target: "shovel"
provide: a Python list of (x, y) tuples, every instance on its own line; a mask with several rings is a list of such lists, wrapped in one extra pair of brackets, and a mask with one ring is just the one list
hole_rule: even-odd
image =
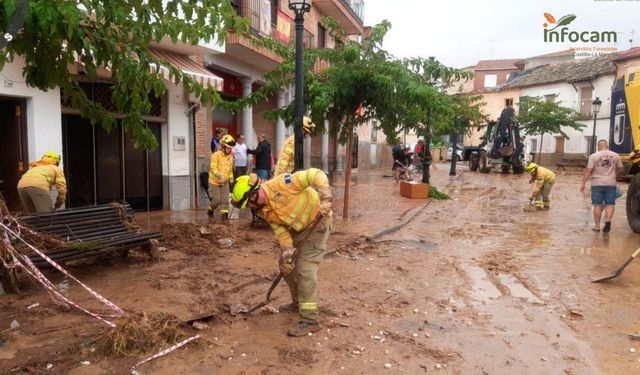
[(265, 300), (244, 311), (239, 312), (243, 314), (248, 314), (265, 306), (269, 303), (271, 302), (271, 295), (276, 286), (277, 286), (283, 277), (283, 273), (279, 272), (267, 292)]
[(638, 248), (631, 256), (621, 267), (611, 274), (607, 276), (599, 278), (592, 280), (593, 283), (598, 283), (610, 280), (616, 278), (621, 275), (625, 268), (639, 255), (640, 255), (640, 248)]

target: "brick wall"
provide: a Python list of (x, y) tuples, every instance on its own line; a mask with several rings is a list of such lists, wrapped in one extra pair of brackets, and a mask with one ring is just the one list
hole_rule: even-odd
[[(275, 95), (270, 97), (261, 101), (253, 107), (253, 126), (257, 135), (264, 133), (272, 147), (275, 147), (276, 133), (276, 122), (265, 119), (264, 114), (266, 112), (277, 108), (277, 99)], [(277, 157), (277, 150), (273, 149), (274, 157)]]

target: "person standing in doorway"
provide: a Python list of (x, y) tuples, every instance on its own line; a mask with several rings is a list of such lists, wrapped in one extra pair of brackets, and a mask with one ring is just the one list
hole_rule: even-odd
[(253, 150), (247, 150), (248, 153), (255, 155), (256, 171), (259, 178), (263, 180), (268, 180), (272, 165), (271, 164), (271, 146), (263, 133), (258, 136), (259, 143), (257, 147)]
[(211, 143), (211, 152), (213, 153), (217, 151), (221, 151), (222, 147), (220, 141), (222, 137), (226, 134), (226, 130), (223, 128), (219, 128), (217, 129), (216, 130), (216, 136), (212, 138)]
[(605, 139), (598, 141), (598, 151), (589, 157), (588, 164), (584, 171), (582, 185), (580, 191), (584, 193), (587, 181), (590, 181), (591, 187), (591, 199), (593, 207), (594, 226), (592, 230), (599, 233), (602, 213), (605, 212), (605, 224), (602, 230), (605, 233), (609, 233), (611, 229), (611, 222), (615, 209), (615, 203), (617, 192), (617, 176), (622, 174), (624, 170), (620, 156), (616, 153), (609, 150), (608, 143)]
[(236, 144), (233, 149), (234, 161), (234, 179), (236, 179), (240, 176), (247, 174), (248, 159), (247, 152), (247, 147), (245, 143), (245, 138), (243, 134), (238, 134), (236, 140)]

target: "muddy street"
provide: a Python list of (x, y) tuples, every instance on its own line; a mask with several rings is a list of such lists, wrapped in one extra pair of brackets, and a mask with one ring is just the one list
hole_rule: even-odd
[[(128, 312), (168, 312), (182, 321), (205, 316), (199, 330), (189, 326), (184, 331), (202, 336), (197, 342), (140, 367), (140, 374), (175, 374), (402, 373), (485, 374), (640, 374), (640, 341), (631, 341), (627, 335), (640, 331), (637, 311), (640, 294), (640, 264), (631, 264), (622, 277), (608, 283), (592, 284), (590, 279), (607, 274), (622, 264), (639, 245), (638, 236), (627, 228), (623, 200), (619, 200), (609, 236), (590, 231), (590, 201), (579, 192), (580, 173), (560, 170), (552, 195), (552, 209), (546, 212), (525, 212), (530, 190), (527, 176), (473, 173), (460, 166), (458, 176), (449, 178), (447, 165), (439, 163), (433, 173), (432, 184), (452, 196), (452, 200), (427, 202), (400, 198), (396, 183), (380, 174), (360, 175), (352, 187), (351, 219), (337, 222), (329, 246), (331, 253), (320, 266), (318, 297), (325, 328), (316, 334), (296, 339), (285, 337), (286, 329), (297, 321), (297, 314), (277, 311), (278, 306), (291, 301), (284, 283), (277, 287), (270, 306), (247, 316), (238, 311), (262, 300), (277, 269), (276, 243), (269, 228), (250, 230), (247, 217), (233, 223), (231, 229), (208, 224), (204, 212), (137, 214), (138, 224), (163, 231), (159, 261), (135, 253), (127, 258), (108, 257), (67, 267), (76, 276)], [(16, 319), (21, 327), (0, 336), (0, 374), (44, 373), (103, 374), (127, 374), (132, 365), (154, 353), (123, 357), (108, 356), (95, 349), (94, 339), (103, 327), (94, 318), (56, 306), (42, 289), (22, 275), (24, 296), (5, 295), (0, 297), (0, 331)], [(398, 231), (369, 242), (362, 238), (403, 221), (420, 210), (413, 220)], [(100, 310), (95, 303), (73, 283), (68, 290), (72, 300)], [(335, 185), (335, 216), (341, 217), (342, 183)], [(62, 280), (59, 274), (47, 273), (55, 284)], [(232, 247), (222, 246), (221, 238), (233, 241)]]

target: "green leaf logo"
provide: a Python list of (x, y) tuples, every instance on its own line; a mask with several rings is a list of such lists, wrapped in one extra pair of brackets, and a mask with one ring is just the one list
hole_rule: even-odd
[(557, 24), (554, 28), (549, 31), (557, 29), (556, 28), (568, 25), (574, 21), (577, 17), (577, 16), (573, 14), (568, 14), (570, 15), (566, 15), (561, 18), (560, 19)]

